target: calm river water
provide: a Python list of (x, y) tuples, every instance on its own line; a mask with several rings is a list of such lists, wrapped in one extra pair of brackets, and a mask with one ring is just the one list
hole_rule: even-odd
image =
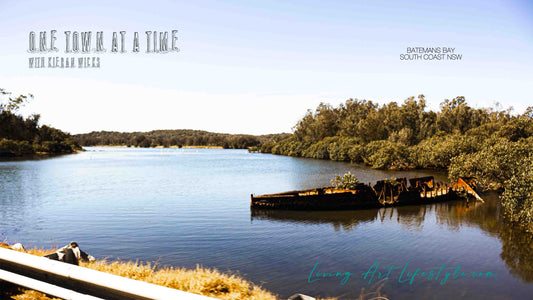
[[(533, 292), (533, 245), (531, 237), (500, 223), (495, 195), (486, 195), (487, 204), (450, 203), (374, 210), (334, 212), (254, 211), (249, 208), (251, 194), (271, 193), (329, 185), (332, 176), (350, 171), (365, 183), (389, 177), (408, 177), (432, 175), (439, 179), (445, 179), (445, 174), (425, 171), (396, 172), (372, 170), (353, 164), (261, 154), (252, 154), (242, 150), (158, 149), (102, 148), (92, 147), (82, 153), (35, 160), (0, 161), (0, 239), (38, 247), (62, 246), (73, 240), (78, 242), (83, 250), (99, 258), (151, 261), (164, 265), (194, 267), (198, 264), (224, 271), (231, 270), (285, 298), (296, 292), (317, 296), (336, 296), (342, 299), (355, 299), (362, 291), (371, 292), (378, 288), (391, 299), (531, 299)], [(338, 277), (316, 277), (316, 272), (334, 272)], [(390, 271), (388, 279), (378, 283), (379, 271), (383, 277)]]

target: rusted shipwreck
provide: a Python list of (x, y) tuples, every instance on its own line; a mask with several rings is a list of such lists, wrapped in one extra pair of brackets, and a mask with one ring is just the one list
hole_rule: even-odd
[(477, 187), (473, 178), (460, 178), (454, 183), (435, 182), (434, 176), (408, 179), (402, 177), (395, 180), (380, 180), (375, 185), (367, 184), (360, 184), (354, 189), (340, 189), (333, 187), (328, 187), (305, 190), (255, 196), (251, 194), (251, 207), (261, 209), (314, 210), (346, 210), (363, 209), (405, 205), (426, 204), (445, 201), (474, 199), (483, 201), (476, 192)]

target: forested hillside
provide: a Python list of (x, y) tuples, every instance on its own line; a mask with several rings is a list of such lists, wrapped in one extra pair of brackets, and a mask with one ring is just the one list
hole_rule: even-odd
[(528, 144), (533, 133), (533, 106), (521, 115), (512, 115), (510, 109), (502, 110), (491, 108), (476, 109), (469, 106), (463, 96), (442, 102), (438, 112), (426, 110), (426, 102), (422, 94), (416, 99), (412, 97), (407, 99), (400, 105), (395, 102), (381, 105), (365, 100), (349, 100), (337, 107), (321, 103), (314, 112), (309, 110), (305, 116), (295, 125), (293, 135), (276, 143), (263, 143), (261, 152), (305, 157), (364, 163), (376, 168), (389, 169), (422, 168), (448, 168), (453, 158), (463, 154), (474, 153), (496, 144), (515, 143)]
[(74, 135), (73, 138), (83, 146), (108, 145), (133, 146), (136, 147), (152, 147), (161, 146), (166, 147), (175, 146), (179, 147), (186, 146), (215, 146), (234, 149), (245, 149), (251, 147), (256, 147), (263, 143), (272, 142), (276, 142), (287, 137), (291, 134), (276, 134), (257, 136), (252, 135), (215, 133), (205, 131), (181, 129), (183, 130), (156, 130), (148, 132), (123, 132), (103, 131)]
[(9, 92), (0, 88), (0, 95), (4, 101), (0, 102), (0, 149), (3, 149), (0, 155), (5, 156), (39, 153), (70, 153), (81, 148), (70, 136), (69, 134), (57, 129), (45, 125), (41, 126), (39, 124), (40, 115), (36, 114), (26, 118), (16, 113), (33, 95), (21, 95), (17, 97), (11, 97)]

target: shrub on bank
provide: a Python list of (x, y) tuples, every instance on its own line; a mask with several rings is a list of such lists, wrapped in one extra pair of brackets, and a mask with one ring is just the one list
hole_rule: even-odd
[(313, 144), (302, 152), (303, 157), (319, 159), (330, 159), (329, 148), (330, 144), (334, 141), (330, 138), (325, 138), (325, 139)]
[(358, 145), (358, 139), (354, 138), (340, 137), (336, 137), (336, 139), (332, 138), (330, 143), (328, 147), (329, 157), (330, 160), (339, 161), (353, 161), (350, 156), (350, 150), (354, 147)]
[(34, 150), (32, 146), (28, 141), (20, 141), (5, 139), (5, 138), (1, 140), (0, 141), (0, 148), (8, 149), (9, 150), (17, 155), (28, 154), (34, 153)]
[(352, 146), (351, 146), (348, 151), (348, 156), (351, 162), (356, 163), (363, 163), (364, 161), (363, 156), (364, 158), (365, 152), (365, 147), (361, 144), (356, 144)]
[(471, 136), (456, 134), (451, 135), (441, 136), (435, 136), (422, 141), (409, 149), (410, 155), (409, 159), (417, 168), (435, 168), (444, 169), (448, 167), (452, 159), (462, 154), (468, 154), (478, 151), (481, 147), (481, 142), (482, 138), (475, 136)]
[(359, 180), (350, 172), (348, 172), (343, 175), (338, 175), (336, 173), (334, 177), (330, 182), (334, 188), (338, 189), (356, 189), (359, 184)]
[(523, 139), (517, 142), (513, 142), (503, 138), (492, 138), (483, 143), (482, 150), (472, 153), (463, 153), (452, 159), (449, 168), (449, 178), (453, 181), (462, 176), (476, 177), (479, 185), (485, 189), (500, 189), (504, 187), (504, 183), (512, 177), (516, 168), (523, 168), (519, 162), (533, 154), (533, 138)]
[(500, 198), (504, 217), (509, 222), (518, 224), (527, 230), (533, 232), (533, 137), (526, 139), (521, 139), (517, 142), (513, 142), (505, 138), (493, 138), (486, 141), (480, 151), (468, 154), (464, 153), (452, 159), (449, 169), (449, 176), (451, 180), (455, 180), (459, 177), (464, 176), (471, 176), (476, 178), (479, 186), (483, 189), (497, 189), (504, 190)]
[(276, 143), (263, 143), (260, 147), (260, 152), (263, 153), (272, 153), (272, 149)]
[(75, 141), (67, 139), (67, 140), (59, 142), (57, 141), (45, 141), (41, 143), (35, 142), (31, 145), (28, 141), (22, 140), (12, 140), (4, 138), (0, 140), (0, 148), (8, 149), (9, 150), (17, 155), (32, 154), (41, 152), (48, 153), (71, 153), (76, 150), (80, 150), (81, 148)]
[(408, 167), (408, 157), (407, 146), (401, 143), (393, 142), (386, 140), (380, 140), (371, 142), (365, 146), (365, 154), (363, 158), (365, 162), (374, 168), (379, 169), (402, 169)]
[(526, 224), (529, 226), (525, 226), (528, 231), (533, 232), (533, 155), (531, 155), (525, 159), (518, 161), (516, 166), (512, 172), (512, 176), (504, 182), (503, 186), (505, 190), (501, 196), (501, 202), (504, 213), (504, 217), (510, 222), (520, 224)]
[(277, 143), (271, 147), (267, 144), (265, 147), (261, 147), (262, 153), (269, 153), (269, 150), (273, 154), (286, 155), (291, 156), (298, 157), (302, 156), (302, 152), (307, 146), (306, 144), (297, 140), (293, 137), (285, 139)]

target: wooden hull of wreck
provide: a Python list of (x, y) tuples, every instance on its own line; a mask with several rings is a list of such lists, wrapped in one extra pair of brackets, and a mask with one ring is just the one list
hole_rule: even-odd
[(474, 190), (475, 184), (470, 178), (460, 178), (454, 185), (435, 183), (433, 176), (420, 178), (416, 178), (409, 180), (411, 187), (407, 189), (407, 180), (403, 178), (398, 179), (395, 185), (385, 181), (378, 181), (375, 186), (360, 184), (353, 190), (339, 190), (329, 187), (316, 189), (255, 196), (251, 195), (251, 207), (255, 209), (311, 210), (354, 210), (409, 205), (421, 205), (454, 200), (467, 200), (469, 196), (483, 201)]
[(343, 193), (301, 196), (295, 195), (269, 195), (252, 197), (251, 207), (255, 208), (268, 209), (304, 210), (343, 210), (362, 209), (377, 208), (382, 207), (376, 196), (370, 197), (360, 194), (355, 194), (351, 192), (347, 192)]

